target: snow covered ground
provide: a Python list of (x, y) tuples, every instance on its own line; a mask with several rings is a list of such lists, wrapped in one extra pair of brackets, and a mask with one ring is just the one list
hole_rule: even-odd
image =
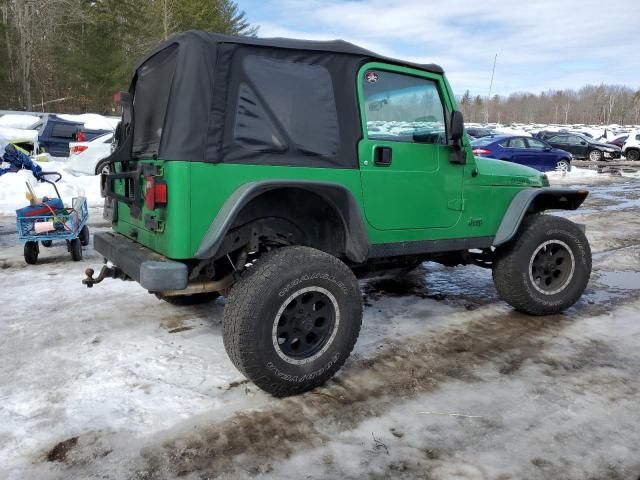
[[(305, 478), (414, 478), (474, 480), (541, 479), (636, 479), (640, 474), (640, 410), (636, 407), (640, 388), (640, 179), (595, 174), (577, 169), (567, 175), (551, 174), (551, 183), (591, 188), (592, 193), (581, 210), (563, 214), (586, 225), (594, 254), (594, 272), (585, 296), (564, 315), (536, 318), (517, 314), (496, 297), (489, 271), (473, 266), (448, 269), (429, 262), (403, 280), (373, 280), (362, 283), (365, 311), (362, 333), (352, 356), (338, 376), (322, 388), (296, 398), (275, 400), (245, 381), (227, 358), (222, 343), (221, 322), (224, 298), (200, 307), (175, 307), (158, 300), (133, 283), (108, 280), (90, 290), (81, 285), (84, 268), (98, 266), (102, 259), (88, 246), (84, 262), (72, 263), (63, 245), (41, 250), (39, 265), (26, 266), (11, 215), (0, 215), (0, 479), (36, 479)], [(92, 177), (67, 177), (69, 193), (80, 186), (90, 193)], [(95, 206), (90, 225), (93, 232), (108, 229)]]

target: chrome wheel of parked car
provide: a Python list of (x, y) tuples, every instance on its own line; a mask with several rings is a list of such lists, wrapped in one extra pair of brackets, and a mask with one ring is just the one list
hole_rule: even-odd
[(589, 160), (594, 161), (601, 161), (603, 156), (602, 152), (598, 150), (592, 150), (589, 154)]
[(557, 162), (556, 169), (557, 171), (566, 172), (570, 171), (571, 167), (570, 168), (570, 163), (566, 160), (561, 160)]

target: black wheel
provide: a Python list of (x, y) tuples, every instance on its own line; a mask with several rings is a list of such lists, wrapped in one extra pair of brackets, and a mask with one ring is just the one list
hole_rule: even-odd
[(42, 246), (48, 248), (52, 246), (52, 240), (45, 240), (41, 241)]
[(69, 243), (69, 249), (73, 261), (78, 261), (82, 260), (83, 256), (82, 251), (82, 246), (81, 242), (79, 238), (74, 238), (76, 239), (72, 239)]
[(595, 149), (589, 152), (588, 157), (590, 161), (592, 161), (596, 162), (601, 161), (603, 157), (603, 153), (599, 150)]
[(627, 160), (633, 161), (637, 161), (640, 160), (640, 150), (628, 150), (626, 154)]
[(361, 293), (355, 276), (345, 264), (329, 254), (307, 247), (285, 247), (265, 255), (249, 268), (232, 288), (225, 305), (223, 327), (225, 348), (235, 366), (260, 388), (275, 396), (285, 396), (299, 394), (322, 384), (334, 375), (344, 363), (352, 350), (359, 334), (362, 317)]
[(98, 175), (103, 174), (107, 175), (112, 173), (112, 168), (109, 162), (105, 161), (102, 161), (97, 164), (95, 174)]
[(569, 160), (565, 159), (562, 159), (557, 162), (556, 166), (556, 170), (562, 172), (570, 172), (571, 170), (571, 164)]
[(573, 305), (581, 297), (590, 277), (592, 263), (590, 246), (584, 232), (574, 223), (566, 219), (550, 215), (532, 215), (524, 219), (514, 239), (507, 244), (498, 248), (493, 269), (493, 279), (499, 296), (519, 311), (534, 315), (542, 315), (558, 313)]
[(90, 241), (90, 233), (89, 228), (86, 224), (85, 226), (83, 226), (79, 233), (79, 237), (78, 237), (82, 246), (86, 246), (89, 245)]
[(39, 247), (37, 242), (33, 241), (27, 241), (24, 246), (24, 256), (26, 263), (32, 265), (37, 263), (38, 256), (39, 252)]
[(216, 299), (221, 295), (217, 292), (209, 292), (205, 293), (200, 293), (188, 295), (171, 296), (167, 296), (157, 295), (159, 299), (163, 300), (170, 304), (177, 306), (184, 306), (197, 305), (207, 303)]

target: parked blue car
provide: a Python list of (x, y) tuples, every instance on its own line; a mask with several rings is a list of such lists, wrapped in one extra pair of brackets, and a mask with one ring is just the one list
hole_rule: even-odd
[(544, 141), (530, 137), (506, 135), (485, 137), (472, 141), (473, 153), (476, 156), (488, 157), (511, 162), (531, 167), (543, 172), (559, 170), (570, 171), (571, 167), (572, 156), (569, 152), (553, 147)]

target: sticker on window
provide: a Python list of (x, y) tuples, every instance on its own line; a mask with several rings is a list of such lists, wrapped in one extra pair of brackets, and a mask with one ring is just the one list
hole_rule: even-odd
[(378, 80), (378, 75), (376, 72), (372, 71), (369, 71), (365, 73), (365, 78), (368, 83), (376, 83)]

